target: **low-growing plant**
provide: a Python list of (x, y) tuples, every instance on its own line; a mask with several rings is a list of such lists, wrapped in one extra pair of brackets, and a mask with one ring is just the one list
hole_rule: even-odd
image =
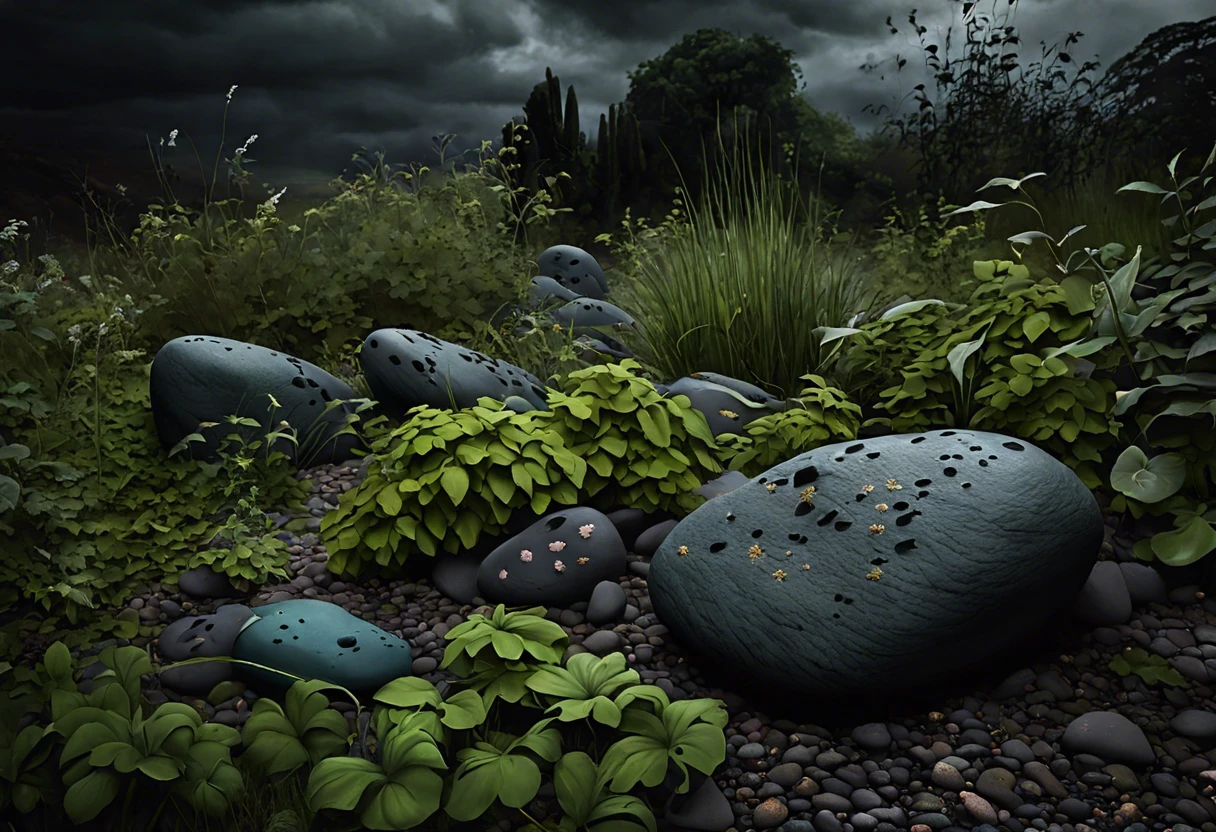
[(341, 495), (339, 508), (322, 519), (321, 535), (329, 553), (329, 569), (336, 574), (358, 574), (370, 560), (382, 567), (403, 565), (409, 556), (418, 552), (432, 556), (473, 546), (482, 534), (498, 534), (517, 511), (527, 506), (539, 517), (554, 503), (576, 505), (588, 466), (549, 427), (546, 413), (535, 411), (520, 413), (501, 409), (502, 404), (483, 397), (475, 407), (454, 411), (422, 406), (411, 409), (404, 425), (374, 442), (371, 451), (376, 456), (360, 486)]
[(848, 400), (841, 390), (828, 386), (823, 376), (808, 374), (801, 378), (809, 383), (794, 400), (789, 401), (785, 410), (763, 416), (749, 423), (741, 435), (723, 434), (715, 438), (720, 447), (719, 456), (728, 467), (753, 478), (778, 464), (821, 445), (856, 439), (860, 426), (861, 406)]
[(542, 666), (560, 664), (569, 639), (559, 625), (544, 618), (544, 607), (535, 607), (507, 613), (500, 603), (489, 617), (476, 613), (446, 634), (448, 642), (440, 667), (449, 669), (461, 677), (465, 685), (481, 694), (488, 708), (499, 697), (505, 701), (539, 707), (541, 702), (527, 683)]
[[(1116, 442), (1118, 425), (1111, 415), (1116, 385), (1110, 379), (1092, 379), (1076, 372), (1080, 358), (1100, 350), (1103, 344), (1081, 343), (1090, 319), (1071, 313), (1064, 287), (1031, 282), (1026, 269), (1009, 261), (976, 263), (974, 273), (982, 284), (971, 294), (974, 302), (994, 293), (997, 298), (978, 304), (955, 318), (941, 301), (934, 299), (906, 304), (890, 311), (877, 322), (857, 328), (839, 328), (824, 332), (824, 342), (861, 334), (870, 342), (855, 348), (856, 353), (872, 352), (873, 343), (913, 314), (932, 322), (923, 351), (911, 360), (894, 365), (899, 373), (894, 385), (879, 391), (875, 409), (891, 415), (868, 419), (862, 427), (882, 426), (896, 433), (923, 431), (935, 427), (966, 427), (1010, 433), (1034, 441), (1070, 466), (1091, 489), (1101, 483), (1102, 452)], [(907, 340), (919, 344), (920, 333), (913, 331)], [(975, 355), (974, 369), (968, 371), (968, 360)]]
[(1112, 670), (1125, 677), (1133, 673), (1138, 676), (1147, 684), (1163, 683), (1175, 687), (1185, 687), (1187, 683), (1180, 673), (1170, 665), (1164, 657), (1149, 653), (1141, 647), (1127, 647), (1106, 665)]
[(658, 510), (692, 512), (703, 500), (694, 490), (723, 470), (715, 457), (716, 446), (704, 415), (694, 409), (686, 396), (669, 397), (659, 394), (651, 382), (636, 375), (641, 366), (630, 358), (619, 363), (592, 367), (568, 374), (563, 391), (551, 391), (548, 400), (552, 413), (545, 425), (555, 431), (569, 450), (588, 467), (582, 488), (592, 497), (608, 487), (619, 502), (650, 512)]

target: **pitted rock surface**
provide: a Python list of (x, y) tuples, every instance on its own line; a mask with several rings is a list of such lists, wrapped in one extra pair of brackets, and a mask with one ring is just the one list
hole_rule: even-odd
[[(319, 679), (343, 686), (355, 692), (372, 692), (395, 678), (411, 675), (411, 653), (409, 643), (388, 632), (353, 615), (338, 604), (321, 600), (302, 598), (252, 608), (259, 619), (241, 631), (233, 647), (233, 656), (302, 677)], [(281, 695), (295, 681), (282, 675), (243, 665), (236, 665), (238, 675), (263, 695)]]
[(602, 327), (633, 328), (636, 322), (628, 313), (615, 305), (603, 300), (587, 299), (575, 299), (552, 311), (552, 317), (564, 327)]
[(606, 275), (594, 257), (581, 248), (567, 245), (557, 245), (547, 249), (536, 259), (541, 276), (553, 278), (563, 286), (584, 297), (595, 299), (603, 299), (609, 292)]
[[(249, 441), (261, 439), (283, 420), (298, 432), (299, 446), (281, 438), (275, 446), (301, 467), (336, 463), (349, 458), (363, 445), (356, 435), (336, 435), (357, 407), (349, 401), (360, 396), (348, 384), (310, 362), (254, 344), (212, 336), (183, 336), (167, 342), (157, 353), (150, 370), (149, 393), (156, 431), (164, 448), (171, 448), (191, 433), (201, 433), (205, 442), (188, 444), (186, 452), (193, 459), (216, 461), (227, 436), (236, 432)], [(225, 418), (233, 414), (258, 420), (260, 427), (233, 426)], [(335, 399), (344, 403), (325, 414), (326, 404)], [(198, 429), (203, 421), (218, 423), (211, 427)], [(270, 394), (281, 407), (271, 409)], [(313, 440), (306, 438), (315, 431)]]
[(575, 507), (547, 515), (493, 550), (479, 567), (477, 583), (480, 596), (493, 603), (503, 603), (509, 606), (538, 604), (552, 606), (590, 600), (596, 585), (602, 581), (615, 581), (626, 572), (626, 549), (619, 533), (604, 513), (588, 507)]
[(501, 400), (513, 396), (520, 397), (538, 409), (547, 410), (546, 389), (534, 375), (514, 365), (421, 332), (405, 329), (379, 329), (365, 339), (359, 360), (373, 394), (385, 406), (404, 411), (423, 404), (442, 409), (474, 407), (481, 396)]
[(1095, 565), (1103, 539), (1103, 517), (1094, 496), (1068, 467), (1026, 441), (983, 431), (947, 430), (923, 434), (886, 436), (820, 447), (777, 466), (739, 488), (698, 508), (669, 534), (652, 559), (647, 585), (656, 614), (675, 636), (708, 663), (782, 692), (843, 698), (924, 686), (940, 682), (1033, 637), (1073, 600)]

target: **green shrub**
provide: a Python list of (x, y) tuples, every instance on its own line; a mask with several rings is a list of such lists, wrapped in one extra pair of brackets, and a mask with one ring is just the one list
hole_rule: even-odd
[(572, 453), (588, 466), (584, 488), (590, 497), (611, 486), (613, 497), (624, 504), (650, 512), (658, 510), (692, 512), (704, 499), (692, 492), (723, 470), (716, 458), (716, 446), (704, 415), (692, 408), (687, 396), (666, 397), (658, 393), (651, 382), (634, 374), (641, 366), (629, 358), (620, 363), (597, 366), (571, 373), (565, 381), (564, 392), (552, 391), (548, 399), (552, 415), (549, 423)]
[(860, 425), (861, 407), (847, 399), (840, 390), (828, 386), (821, 375), (803, 375), (804, 380), (812, 382), (784, 411), (764, 416), (748, 424), (742, 435), (722, 434), (715, 439), (722, 448), (718, 455), (728, 467), (753, 478), (776, 465), (822, 445), (855, 439)]
[(451, 553), (473, 546), (482, 534), (498, 534), (515, 512), (526, 506), (539, 516), (553, 504), (576, 505), (588, 464), (569, 450), (548, 424), (549, 414), (538, 410), (521, 414), (501, 409), (501, 403), (483, 397), (475, 407), (454, 411), (422, 406), (410, 409), (407, 422), (372, 445), (374, 459), (362, 484), (342, 495), (339, 508), (323, 517), (320, 534), (329, 552), (328, 568), (336, 574), (357, 575), (370, 560), (382, 567), (402, 565), (416, 551), (433, 556), (441, 549)]
[[(861, 333), (898, 331), (903, 321), (910, 326), (908, 342), (924, 346), (915, 359), (893, 363), (900, 377), (893, 385), (879, 391), (875, 409), (890, 415), (868, 419), (863, 426), (884, 426), (894, 433), (920, 432), (941, 427), (965, 427), (1009, 433), (1034, 442), (1070, 466), (1091, 489), (1101, 483), (1101, 452), (1115, 444), (1119, 425), (1112, 416), (1115, 388), (1114, 381), (1075, 376), (1076, 359), (1097, 349), (1078, 346), (1090, 327), (1089, 317), (1070, 313), (1068, 293), (1058, 284), (1033, 284), (1026, 269), (1007, 261), (976, 262), (974, 272), (982, 284), (971, 294), (974, 301), (995, 293), (998, 298), (980, 304), (956, 317), (942, 303), (906, 304), (907, 312), (856, 330), (836, 330), (835, 337)], [(974, 354), (973, 371), (967, 372), (968, 362)]]
[(952, 207), (942, 197), (937, 204), (938, 219), (933, 219), (924, 205), (915, 210), (901, 210), (894, 205), (885, 219), (885, 225), (875, 230), (876, 239), (866, 247), (865, 281), (876, 290), (875, 304), (881, 306), (886, 305), (905, 295), (914, 299), (931, 297), (954, 303), (966, 302), (970, 291), (971, 265), (984, 247), (985, 227), (983, 220), (960, 224), (942, 215)]

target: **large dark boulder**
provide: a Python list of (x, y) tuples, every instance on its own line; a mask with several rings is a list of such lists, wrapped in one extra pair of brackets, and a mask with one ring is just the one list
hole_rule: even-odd
[[(150, 371), (149, 392), (156, 430), (163, 446), (169, 450), (190, 433), (201, 433), (204, 443), (190, 443), (184, 453), (189, 458), (216, 462), (228, 436), (236, 432), (248, 442), (261, 440), (283, 420), (296, 430), (300, 447), (281, 437), (274, 447), (288, 455), (300, 467), (342, 463), (363, 447), (361, 440), (353, 434), (337, 435), (358, 405), (350, 402), (360, 396), (349, 385), (317, 366), (290, 355), (253, 344), (212, 336), (185, 336), (168, 341), (156, 354)], [(231, 425), (225, 418), (233, 414), (259, 421), (258, 428)], [(342, 404), (324, 414), (329, 401), (340, 400)], [(216, 422), (214, 426), (199, 430), (200, 422)], [(272, 410), (270, 395), (281, 407)]]
[(697, 653), (705, 665), (749, 686), (801, 697), (868, 698), (966, 680), (962, 672), (1031, 639), (1077, 596), (1097, 559), (1104, 533), (1098, 502), (1070, 468), (1023, 440), (981, 431), (947, 430), (924, 434), (886, 436), (820, 447), (779, 465), (695, 510), (667, 536), (650, 563), (649, 593), (655, 612), (680, 643)]
[(490, 397), (501, 401), (513, 396), (522, 398), (537, 409), (547, 410), (546, 389), (534, 375), (505, 361), (500, 361), (477, 351), (414, 330), (385, 328), (375, 331), (365, 339), (359, 358), (365, 377), (376, 399), (382, 404), (403, 414), (412, 408), (423, 404), (442, 409), (461, 409), (475, 406), (479, 397)]

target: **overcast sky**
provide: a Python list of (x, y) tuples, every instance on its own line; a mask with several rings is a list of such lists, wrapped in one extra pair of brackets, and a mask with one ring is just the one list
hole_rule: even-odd
[[(387, 162), (434, 162), (430, 136), (457, 133), (456, 149), (499, 137), (502, 125), (518, 112), (547, 67), (578, 92), (581, 128), (594, 140), (599, 114), (628, 93), (627, 71), (663, 52), (698, 27), (720, 27), (745, 37), (760, 32), (793, 51), (806, 79), (805, 95), (819, 109), (838, 112), (865, 132), (876, 124), (862, 109), (866, 104), (893, 103), (918, 81), (923, 58), (907, 25), (906, 14), (915, 6), (931, 34), (947, 25), (959, 6), (950, 0), (324, 0), (0, 0), (0, 62), (5, 86), (0, 96), (0, 143), (45, 148), (47, 156), (93, 151), (133, 157), (150, 167), (145, 135), (155, 144), (175, 128), (182, 131), (173, 163), (180, 168), (197, 166), (185, 134), (192, 138), (209, 172), (215, 158), (227, 91), (238, 84), (228, 111), (225, 158), (252, 133), (259, 136), (249, 151), (256, 182), (324, 182), (339, 174), (359, 145), (387, 150)], [(1027, 46), (1022, 56), (1038, 56), (1038, 41), (1057, 42), (1070, 30), (1086, 33), (1073, 57), (1099, 60), (1105, 68), (1153, 31), (1172, 22), (1199, 20), (1216, 13), (1214, 0), (1020, 0), (1014, 20)], [(910, 59), (900, 78), (863, 73), (858, 67), (898, 52)], [(891, 36), (884, 21), (891, 14), (902, 32)]]

